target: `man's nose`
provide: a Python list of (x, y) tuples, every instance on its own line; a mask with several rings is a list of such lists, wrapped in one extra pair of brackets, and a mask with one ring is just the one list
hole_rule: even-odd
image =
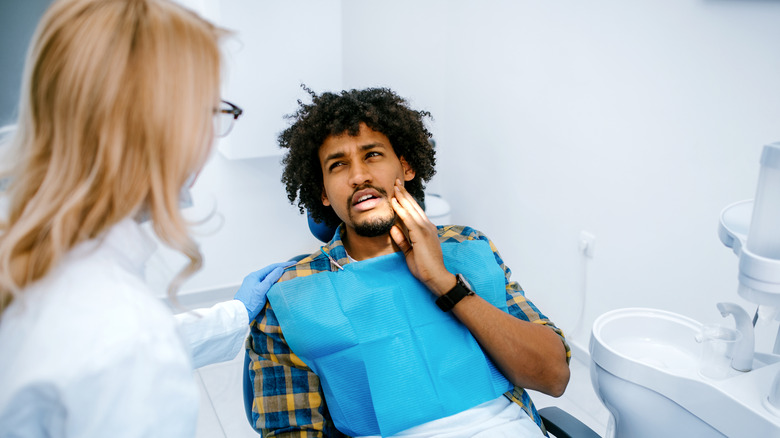
[(362, 161), (358, 161), (350, 167), (350, 183), (352, 187), (356, 187), (365, 183), (370, 182), (372, 178), (371, 175), (370, 170), (366, 164)]

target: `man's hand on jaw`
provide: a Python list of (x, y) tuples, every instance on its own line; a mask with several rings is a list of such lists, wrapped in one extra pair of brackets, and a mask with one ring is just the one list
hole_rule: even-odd
[[(392, 239), (405, 255), (406, 261), (412, 274), (423, 283), (437, 296), (445, 294), (456, 285), (456, 276), (445, 269), (437, 228), (430, 220), (416, 201), (403, 186), (401, 180), (396, 180), (394, 187), (395, 196), (391, 198), (391, 204), (400, 222), (395, 224), (390, 231)], [(403, 233), (402, 227), (406, 228), (407, 234)]]

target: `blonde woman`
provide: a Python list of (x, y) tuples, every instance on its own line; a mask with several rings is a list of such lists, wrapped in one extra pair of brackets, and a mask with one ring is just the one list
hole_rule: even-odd
[(239, 350), (248, 324), (265, 301), (264, 294), (282, 270), (274, 265), (247, 276), (236, 298), (194, 315), (185, 314), (177, 321), (143, 281), (143, 266), (155, 247), (138, 223), (148, 219), (159, 239), (187, 256), (189, 263), (171, 285), (171, 292), (201, 265), (201, 255), (179, 210), (180, 193), (187, 181), (192, 181), (206, 161), (215, 135), (215, 117), (237, 118), (241, 110), (220, 101), (220, 59), (218, 40), (223, 32), (182, 7), (165, 0), (55, 0), (39, 23), (28, 54), (17, 123), (11, 146), (17, 155), (6, 196), (7, 210), (0, 221), (0, 437), (187, 437), (195, 435), (199, 393), (191, 371), (194, 366), (234, 357)]

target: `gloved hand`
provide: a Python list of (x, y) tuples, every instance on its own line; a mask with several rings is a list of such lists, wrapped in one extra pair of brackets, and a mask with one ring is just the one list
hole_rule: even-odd
[(234, 299), (241, 301), (247, 309), (250, 322), (255, 319), (266, 303), (266, 294), (271, 287), (282, 275), (283, 269), (296, 263), (293, 261), (287, 261), (287, 262), (272, 264), (252, 273), (248, 274), (244, 279), (241, 286), (235, 295)]

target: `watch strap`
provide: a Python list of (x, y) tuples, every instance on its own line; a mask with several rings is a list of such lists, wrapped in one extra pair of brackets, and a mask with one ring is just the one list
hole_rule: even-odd
[(469, 288), (462, 280), (462, 277), (459, 273), (456, 277), (456, 285), (448, 292), (437, 298), (435, 302), (440, 309), (445, 312), (450, 311), (459, 302), (465, 297), (469, 295), (473, 295), (474, 291)]

